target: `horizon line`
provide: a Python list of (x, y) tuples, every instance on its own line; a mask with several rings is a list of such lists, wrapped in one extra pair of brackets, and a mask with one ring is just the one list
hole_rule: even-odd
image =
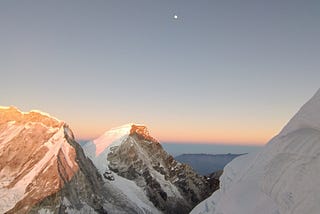
[[(267, 142), (264, 143), (260, 142), (261, 143), (255, 142), (220, 142), (210, 141), (212, 142), (204, 141), (166, 141), (168, 140), (164, 141), (159, 140), (160, 144), (178, 144), (185, 145), (183, 144), (198, 145), (207, 145), (226, 146), (242, 146), (259, 147), (264, 146)], [(77, 138), (76, 137), (75, 141), (87, 142), (95, 140), (96, 139), (89, 138), (91, 139)]]

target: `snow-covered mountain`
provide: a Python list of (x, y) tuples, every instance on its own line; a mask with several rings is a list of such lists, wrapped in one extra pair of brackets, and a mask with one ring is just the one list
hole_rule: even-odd
[[(144, 210), (135, 204), (131, 203), (127, 196), (104, 181), (102, 177), (93, 164), (84, 154), (82, 149), (79, 144), (74, 141), (73, 135), (67, 124), (44, 113), (36, 111), (25, 113), (20, 111), (14, 107), (0, 107), (0, 213), (88, 213), (145, 213)], [(126, 186), (130, 189), (130, 183)]]
[(135, 124), (127, 124), (110, 130), (97, 139), (84, 145), (83, 147), (86, 154), (93, 162), (103, 177), (105, 181), (110, 183), (114, 188), (122, 191), (131, 201), (150, 213), (188, 213), (193, 207), (212, 193), (217, 187), (205, 178), (195, 173), (190, 166), (175, 161), (174, 158), (164, 151), (159, 142), (149, 134), (146, 126)]
[(191, 214), (202, 214), (206, 213), (219, 214), (292, 214), (320, 214), (320, 114), (320, 89), (299, 111), (289, 122), (277, 136), (276, 136), (258, 153), (241, 156), (235, 159), (224, 168), (224, 172), (221, 178), (220, 189), (192, 210)]
[[(76, 153), (75, 149), (68, 143), (65, 135), (73, 135), (62, 122), (47, 116), (38, 112), (23, 113), (12, 107), (10, 108), (1, 108), (0, 111), (0, 203), (0, 214), (7, 211), (18, 212), (25, 210), (29, 210), (31, 206), (35, 204), (39, 201), (57, 192), (65, 182), (69, 182), (79, 168), (78, 164), (74, 160)], [(72, 136), (67, 137), (72, 138)]]

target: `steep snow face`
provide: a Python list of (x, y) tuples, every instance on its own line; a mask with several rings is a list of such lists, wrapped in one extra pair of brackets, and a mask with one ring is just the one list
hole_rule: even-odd
[(132, 128), (137, 126), (142, 127), (146, 127), (143, 125), (138, 125), (133, 123), (129, 123), (115, 128), (110, 129), (110, 130), (105, 132), (103, 135), (96, 139), (85, 144), (83, 147), (85, 154), (92, 160), (99, 171), (102, 175), (108, 168), (108, 164), (107, 157), (110, 152), (111, 152), (112, 148), (116, 148), (118, 147), (129, 138)]
[(112, 144), (114, 145), (112, 146), (116, 146), (129, 136), (130, 132), (131, 129), (133, 124), (127, 124), (116, 128), (114, 128), (106, 132), (101, 136), (95, 140), (93, 142), (96, 148), (95, 155), (98, 156), (107, 148)]
[[(62, 122), (43, 113), (34, 111), (29, 113), (24, 113), (13, 107), (5, 108), (0, 108), (0, 213), (7, 212), (16, 206), (16, 211), (25, 212), (33, 205), (44, 198), (57, 192), (65, 182), (70, 180), (78, 169), (78, 166), (74, 159), (76, 154), (74, 149), (67, 141), (65, 137), (65, 124)], [(58, 167), (64, 167), (64, 172), (58, 171)]]
[(159, 142), (149, 134), (147, 127), (143, 125), (129, 124), (116, 128), (112, 129), (96, 140), (88, 143), (83, 146), (85, 153), (93, 162), (105, 180), (105, 182), (125, 195), (133, 204), (137, 204), (144, 213), (157, 213), (161, 212), (168, 213), (186, 213), (197, 203), (205, 198), (214, 191), (213, 185), (210, 186), (206, 179), (198, 175), (188, 166), (177, 162), (170, 155), (165, 152)]
[(204, 213), (223, 214), (254, 214), (258, 213), (265, 214), (299, 214), (303, 213), (314, 214), (320, 213), (320, 178), (320, 90), (309, 102), (307, 102), (282, 130), (279, 135), (272, 139), (261, 151), (256, 154), (245, 155), (235, 159), (225, 167), (221, 180), (220, 190), (216, 192), (210, 197), (198, 205), (191, 213), (196, 214)]

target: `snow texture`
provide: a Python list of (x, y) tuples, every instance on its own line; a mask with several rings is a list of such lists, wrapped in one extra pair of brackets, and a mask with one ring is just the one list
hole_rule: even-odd
[(259, 152), (238, 157), (225, 167), (221, 180), (220, 189), (192, 210), (191, 214), (203, 214), (207, 213), (220, 214), (293, 214), (299, 214), (303, 213), (314, 214), (320, 214), (320, 115), (320, 89), (299, 111), (289, 122), (278, 135), (274, 138)]

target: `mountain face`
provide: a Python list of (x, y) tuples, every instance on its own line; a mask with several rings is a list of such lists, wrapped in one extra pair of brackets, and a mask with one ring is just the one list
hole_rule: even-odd
[(73, 135), (67, 124), (41, 112), (33, 111), (28, 113), (24, 113), (13, 107), (6, 108), (0, 107), (0, 213), (117, 213), (143, 213), (138, 207), (131, 203), (121, 192), (109, 187), (104, 181), (102, 177), (90, 160), (85, 156), (82, 149), (79, 144), (74, 141)]
[[(142, 125), (128, 124), (121, 127), (115, 128), (107, 132), (99, 138), (83, 146), (86, 155), (92, 159), (95, 165), (105, 180), (115, 187), (122, 190), (132, 201), (136, 200), (139, 205), (152, 213), (158, 212), (167, 213), (188, 213), (194, 206), (207, 197), (217, 188), (217, 185), (212, 185), (213, 181), (205, 178), (195, 173), (190, 166), (178, 162), (171, 156), (165, 152), (159, 142), (150, 135), (146, 127)], [(131, 189), (123, 188), (129, 183), (131, 184)]]
[(176, 160), (182, 163), (188, 164), (189, 165), (198, 173), (202, 175), (208, 175), (214, 172), (222, 170), (225, 166), (226, 165), (235, 158), (239, 156), (241, 154), (181, 154), (183, 155), (176, 156), (175, 159)]
[(75, 149), (66, 142), (65, 135), (65, 129), (67, 129), (62, 122), (40, 114), (36, 112), (31, 112), (27, 114), (23, 114), (13, 107), (6, 109), (1, 109), (0, 114), (0, 186), (1, 197), (0, 204), (0, 213), (11, 210), (12, 212), (28, 210), (39, 201), (55, 193), (67, 182), (69, 182), (79, 168), (78, 164), (74, 160), (76, 153)]
[(235, 159), (224, 168), (224, 172), (221, 178), (221, 182), (220, 189), (207, 199), (198, 205), (191, 213), (198, 214), (202, 213), (225, 214), (254, 214), (258, 213), (263, 214), (299, 214), (303, 213), (314, 214), (320, 213), (320, 121), (320, 89), (299, 111), (289, 122), (278, 135), (273, 138), (260, 152), (241, 156)]

